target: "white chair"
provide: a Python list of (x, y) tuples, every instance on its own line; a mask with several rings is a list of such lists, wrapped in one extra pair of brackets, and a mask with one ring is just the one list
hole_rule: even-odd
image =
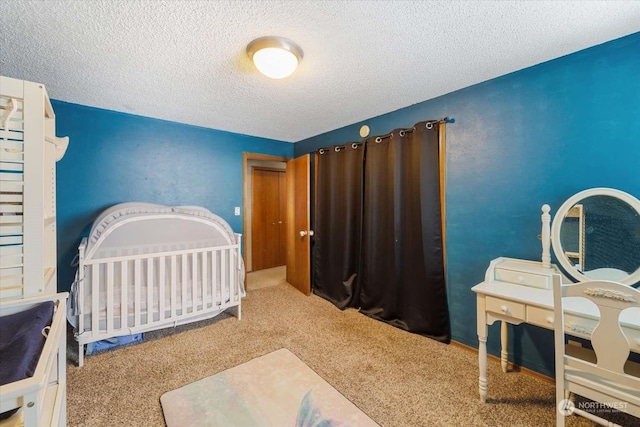
[[(640, 307), (640, 290), (615, 282), (598, 280), (582, 282), (576, 284), (562, 285), (560, 275), (554, 275), (553, 283), (554, 301), (554, 324), (556, 379), (556, 406), (557, 426), (564, 426), (566, 416), (575, 413), (602, 425), (610, 426), (614, 424), (593, 413), (587, 412), (567, 398), (571, 392), (596, 402), (594, 405), (585, 405), (602, 414), (602, 409), (613, 408), (640, 418), (640, 371), (638, 364), (628, 361), (630, 350), (629, 339), (620, 326), (620, 314), (627, 308)], [(597, 325), (591, 332), (589, 326), (565, 325), (566, 297), (577, 297), (586, 298), (596, 304), (600, 313)], [(565, 326), (578, 331), (583, 335), (589, 336), (594, 351), (571, 351), (565, 344)], [(640, 315), (640, 310), (634, 310), (633, 316)]]

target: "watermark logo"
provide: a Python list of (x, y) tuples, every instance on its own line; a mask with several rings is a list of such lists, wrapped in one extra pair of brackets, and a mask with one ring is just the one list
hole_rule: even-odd
[(616, 402), (604, 402), (584, 401), (580, 401), (576, 403), (569, 399), (563, 399), (558, 404), (557, 408), (560, 414), (567, 416), (571, 415), (575, 412), (576, 408), (580, 410), (592, 413), (610, 413), (618, 411), (625, 411), (629, 403), (620, 401)]
[(557, 406), (558, 412), (564, 416), (567, 416), (572, 415), (575, 409), (575, 405), (574, 402), (569, 399), (562, 399)]

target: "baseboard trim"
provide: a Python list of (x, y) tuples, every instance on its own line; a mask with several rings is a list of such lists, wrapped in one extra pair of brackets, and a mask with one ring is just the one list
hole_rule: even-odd
[[(546, 375), (540, 373), (524, 367), (522, 367), (511, 362), (508, 362), (507, 370), (514, 372), (520, 372), (534, 377), (544, 381), (551, 384), (555, 384), (555, 379)], [(451, 345), (467, 350), (476, 354), (478, 353), (478, 349), (456, 341), (452, 340)], [(501, 359), (495, 355), (487, 354), (487, 359), (493, 362), (497, 363), (501, 363)]]

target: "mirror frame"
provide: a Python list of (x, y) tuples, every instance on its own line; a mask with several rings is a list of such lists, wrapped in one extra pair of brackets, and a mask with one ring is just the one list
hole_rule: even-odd
[[(560, 240), (560, 229), (564, 220), (566, 215), (573, 206), (587, 197), (596, 196), (608, 196), (613, 197), (625, 202), (635, 210), (640, 217), (640, 200), (627, 193), (620, 190), (608, 188), (591, 188), (577, 193), (565, 201), (559, 208), (554, 217), (551, 228), (551, 235), (552, 245), (556, 258), (567, 274), (571, 275), (575, 279), (579, 281), (592, 281), (593, 279), (580, 272), (571, 264), (562, 247)], [(636, 270), (623, 279), (615, 280), (616, 281), (630, 286), (640, 282), (640, 265)]]

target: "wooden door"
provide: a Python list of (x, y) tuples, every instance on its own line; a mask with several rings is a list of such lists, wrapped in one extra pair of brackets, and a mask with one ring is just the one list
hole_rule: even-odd
[(279, 236), (278, 259), (278, 266), (286, 265), (287, 259), (286, 245), (287, 245), (286, 227), (287, 221), (287, 200), (286, 177), (285, 170), (279, 173), (279, 223), (278, 221), (279, 229)]
[(309, 192), (310, 186), (310, 156), (307, 154), (287, 162), (286, 170), (287, 188), (287, 261), (286, 278), (288, 282), (307, 296), (311, 291), (310, 280), (310, 240), (313, 233), (310, 229), (310, 196)]
[(251, 253), (252, 257), (251, 262), (252, 271), (280, 266), (286, 264), (286, 238), (284, 230), (285, 226), (285, 215), (286, 209), (281, 206), (286, 203), (285, 180), (285, 172), (281, 170), (257, 167), (252, 169), (252, 191), (251, 195), (252, 205), (251, 220), (252, 248)]

